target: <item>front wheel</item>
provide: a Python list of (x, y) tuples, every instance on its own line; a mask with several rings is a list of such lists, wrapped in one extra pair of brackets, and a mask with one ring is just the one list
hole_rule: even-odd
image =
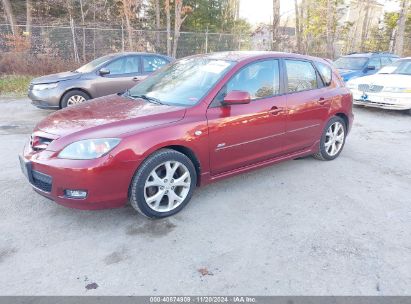
[(344, 145), (347, 132), (345, 121), (341, 117), (335, 116), (329, 120), (324, 129), (323, 133), (321, 137), (319, 149), (318, 153), (314, 154), (314, 158), (321, 160), (332, 160), (338, 157), (342, 150)]
[(80, 104), (90, 99), (90, 96), (84, 92), (79, 90), (72, 90), (64, 94), (61, 100), (61, 108), (64, 108)]
[(129, 197), (130, 202), (134, 209), (146, 217), (155, 218), (160, 218), (169, 216), (177, 213), (185, 207), (190, 200), (197, 181), (197, 177), (195, 167), (189, 158), (185, 155), (177, 151), (169, 149), (163, 149), (154, 153), (146, 159), (137, 171), (134, 176), (130, 186)]

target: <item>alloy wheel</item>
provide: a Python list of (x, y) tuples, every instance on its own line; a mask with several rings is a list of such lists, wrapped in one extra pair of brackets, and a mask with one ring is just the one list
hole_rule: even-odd
[(86, 101), (86, 100), (83, 96), (79, 95), (74, 95), (70, 97), (67, 102), (67, 106), (71, 106), (73, 105), (80, 104)]
[(344, 139), (345, 135), (344, 126), (338, 121), (331, 124), (326, 133), (325, 143), (325, 149), (326, 153), (330, 156), (335, 156), (341, 149), (344, 143)]
[(178, 207), (185, 199), (190, 191), (191, 181), (190, 173), (185, 165), (177, 161), (167, 161), (162, 163), (150, 172), (144, 186), (144, 195), (147, 205), (153, 210), (159, 212), (168, 212)]

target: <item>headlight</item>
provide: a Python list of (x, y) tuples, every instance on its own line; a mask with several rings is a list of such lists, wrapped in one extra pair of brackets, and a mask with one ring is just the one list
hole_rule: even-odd
[(114, 138), (103, 138), (101, 139), (91, 139), (78, 141), (68, 145), (59, 153), (58, 157), (66, 159), (93, 159), (98, 158), (106, 154), (119, 144), (120, 139)]
[(383, 92), (400, 93), (411, 93), (411, 88), (407, 88), (393, 87), (385, 87), (383, 90)]
[(54, 82), (56, 83), (39, 84), (37, 84), (33, 85), (33, 90), (42, 90), (51, 89), (57, 87), (58, 83), (59, 82)]
[(352, 89), (357, 89), (358, 87), (358, 85), (350, 81), (346, 83), (347, 88)]

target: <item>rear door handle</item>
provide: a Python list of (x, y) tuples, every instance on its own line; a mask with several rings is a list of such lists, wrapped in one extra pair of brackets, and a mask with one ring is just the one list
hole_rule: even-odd
[(142, 79), (140, 77), (136, 76), (137, 77), (133, 77), (132, 80), (136, 82), (140, 81)]
[(276, 115), (283, 111), (283, 108), (280, 108), (276, 106), (273, 106), (268, 112), (272, 115)]
[(326, 101), (324, 97), (320, 97), (318, 101), (319, 104), (324, 105)]

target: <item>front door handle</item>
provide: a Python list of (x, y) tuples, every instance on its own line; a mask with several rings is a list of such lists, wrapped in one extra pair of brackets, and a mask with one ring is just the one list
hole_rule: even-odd
[(276, 106), (273, 106), (268, 112), (272, 115), (276, 115), (283, 111), (283, 108), (280, 108)]
[(326, 101), (324, 97), (320, 97), (318, 101), (319, 104), (324, 105)]

